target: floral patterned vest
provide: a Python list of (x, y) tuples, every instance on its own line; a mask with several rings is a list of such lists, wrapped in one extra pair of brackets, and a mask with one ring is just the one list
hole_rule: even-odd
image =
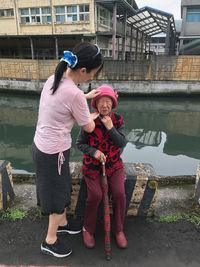
[[(108, 133), (108, 131), (105, 127), (101, 121), (99, 117), (95, 120), (95, 130), (91, 133), (86, 133), (87, 145), (91, 146), (96, 148), (102, 152), (107, 156), (106, 164), (105, 165), (106, 169), (106, 173), (108, 177), (112, 175), (116, 170), (122, 168), (123, 164), (122, 160), (120, 156), (120, 148), (116, 145), (114, 143)], [(102, 173), (101, 169), (102, 163), (94, 158), (88, 155), (84, 154), (83, 164), (82, 169), (83, 175), (94, 180), (97, 176), (97, 175)], [(117, 129), (122, 125), (123, 121), (123, 117), (117, 113), (111, 112), (111, 117), (114, 127)]]

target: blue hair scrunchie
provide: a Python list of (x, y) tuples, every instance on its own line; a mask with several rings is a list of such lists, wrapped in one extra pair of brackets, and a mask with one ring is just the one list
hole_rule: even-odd
[(69, 67), (74, 68), (78, 62), (77, 56), (75, 55), (70, 51), (64, 51), (64, 57), (62, 57), (60, 61), (64, 61), (68, 63)]

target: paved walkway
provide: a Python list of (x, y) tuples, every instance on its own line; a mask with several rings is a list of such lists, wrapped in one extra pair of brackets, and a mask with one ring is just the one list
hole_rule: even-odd
[(96, 241), (96, 246), (93, 250), (85, 248), (82, 242), (82, 234), (61, 236), (62, 239), (69, 243), (74, 252), (67, 258), (59, 259), (42, 254), (40, 250), (40, 244), (44, 237), (46, 232), (47, 222), (47, 218), (38, 219), (28, 218), (22, 220), (10, 221), (0, 221), (0, 264), (7, 265), (55, 266), (84, 267), (101, 267), (105, 266), (110, 267), (125, 267), (129, 266), (146, 267), (154, 266), (159, 267), (182, 267), (189, 266), (193, 267), (200, 266), (200, 259), (199, 255), (200, 249), (200, 233), (193, 224), (185, 220), (181, 220), (173, 223), (162, 223), (155, 220), (150, 221), (140, 218), (127, 217), (125, 223), (125, 231), (128, 241), (128, 249), (121, 249), (116, 246), (113, 236), (111, 245), (112, 249), (112, 260), (109, 262), (105, 260), (103, 225), (101, 221), (97, 222)]
[[(59, 259), (42, 254), (40, 250), (40, 243), (44, 239), (47, 229), (48, 221), (48, 217), (38, 218), (34, 216), (30, 216), (22, 220), (11, 221), (7, 220), (0, 221), (0, 267), (7, 266), (56, 266), (79, 267), (111, 267), (126, 267), (130, 266), (143, 267), (186, 267), (200, 267), (200, 231), (191, 223), (185, 220), (181, 220), (171, 223), (162, 223), (158, 221), (159, 216), (176, 215), (184, 213), (186, 208), (191, 207), (194, 190), (194, 185), (190, 186), (184, 187), (177, 186), (160, 188), (158, 192), (157, 202), (154, 219), (148, 220), (144, 218), (132, 217), (126, 217), (124, 229), (128, 240), (128, 249), (121, 249), (117, 247), (113, 236), (111, 236), (112, 259), (109, 263), (105, 258), (104, 244), (103, 221), (98, 221), (96, 229), (96, 246), (93, 250), (85, 248), (82, 241), (82, 234), (74, 235), (64, 235), (60, 237), (68, 243), (69, 243), (74, 252), (67, 258)], [(27, 184), (20, 184), (15, 186), (16, 201), (15, 208), (29, 210), (36, 207), (35, 189), (35, 185)]]

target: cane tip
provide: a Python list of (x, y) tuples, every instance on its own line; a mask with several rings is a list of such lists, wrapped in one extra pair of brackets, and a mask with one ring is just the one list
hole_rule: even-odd
[(106, 254), (106, 260), (109, 261), (111, 260), (111, 254), (112, 253), (108, 252)]

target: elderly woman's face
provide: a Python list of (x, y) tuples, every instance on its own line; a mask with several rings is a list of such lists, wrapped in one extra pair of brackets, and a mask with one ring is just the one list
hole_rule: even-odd
[(103, 116), (105, 116), (109, 114), (111, 112), (112, 108), (113, 102), (111, 98), (106, 96), (104, 96), (100, 97), (98, 100), (97, 98), (96, 105), (97, 109), (99, 113)]

